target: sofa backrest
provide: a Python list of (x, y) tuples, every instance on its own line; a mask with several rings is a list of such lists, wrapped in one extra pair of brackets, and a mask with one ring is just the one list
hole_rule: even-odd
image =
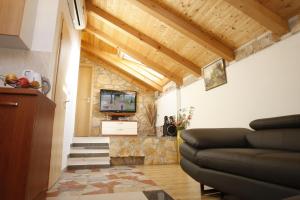
[(252, 129), (257, 130), (274, 129), (293, 128), (300, 128), (300, 114), (296, 115), (291, 115), (278, 117), (270, 118), (258, 119), (253, 121), (249, 124)]
[(300, 151), (300, 115), (291, 115), (287, 116), (272, 118), (261, 119), (255, 120), (250, 123), (250, 127), (257, 131), (246, 136), (248, 142), (252, 147), (257, 148), (274, 149), (283, 150), (296, 151)]

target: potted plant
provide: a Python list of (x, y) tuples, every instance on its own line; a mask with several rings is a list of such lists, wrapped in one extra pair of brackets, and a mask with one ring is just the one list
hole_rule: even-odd
[(181, 132), (187, 128), (190, 124), (191, 118), (192, 120), (193, 113), (195, 109), (194, 107), (190, 106), (190, 107), (179, 109), (178, 112), (176, 120), (177, 134), (177, 141), (178, 147), (177, 145), (178, 158), (178, 162), (180, 162), (180, 158), (179, 147), (183, 142), (182, 138), (180, 136)]
[(179, 109), (176, 120), (176, 126), (178, 131), (180, 131), (186, 129), (190, 124), (190, 122), (192, 118), (194, 110), (194, 107), (190, 106), (191, 107)]

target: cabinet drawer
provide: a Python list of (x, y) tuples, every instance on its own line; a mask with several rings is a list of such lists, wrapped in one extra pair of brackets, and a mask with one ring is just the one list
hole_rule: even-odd
[(102, 124), (102, 135), (137, 135), (137, 122), (125, 122), (119, 121), (121, 122), (111, 121), (103, 121)]
[(137, 135), (137, 130), (135, 129), (104, 129), (106, 130), (102, 129), (102, 135)]
[(114, 128), (118, 129), (120, 128), (127, 129), (131, 129), (135, 128), (133, 129), (137, 128), (137, 122), (102, 122), (102, 128)]

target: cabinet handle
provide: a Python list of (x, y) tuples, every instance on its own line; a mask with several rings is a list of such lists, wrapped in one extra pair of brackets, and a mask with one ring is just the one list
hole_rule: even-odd
[(10, 106), (17, 107), (18, 106), (18, 102), (0, 102), (0, 106)]

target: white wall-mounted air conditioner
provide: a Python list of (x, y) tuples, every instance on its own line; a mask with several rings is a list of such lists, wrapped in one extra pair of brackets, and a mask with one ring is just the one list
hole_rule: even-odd
[(73, 23), (75, 29), (80, 30), (84, 29), (86, 27), (87, 19), (85, 4), (85, 0), (68, 0), (68, 4), (70, 12), (70, 13)]

